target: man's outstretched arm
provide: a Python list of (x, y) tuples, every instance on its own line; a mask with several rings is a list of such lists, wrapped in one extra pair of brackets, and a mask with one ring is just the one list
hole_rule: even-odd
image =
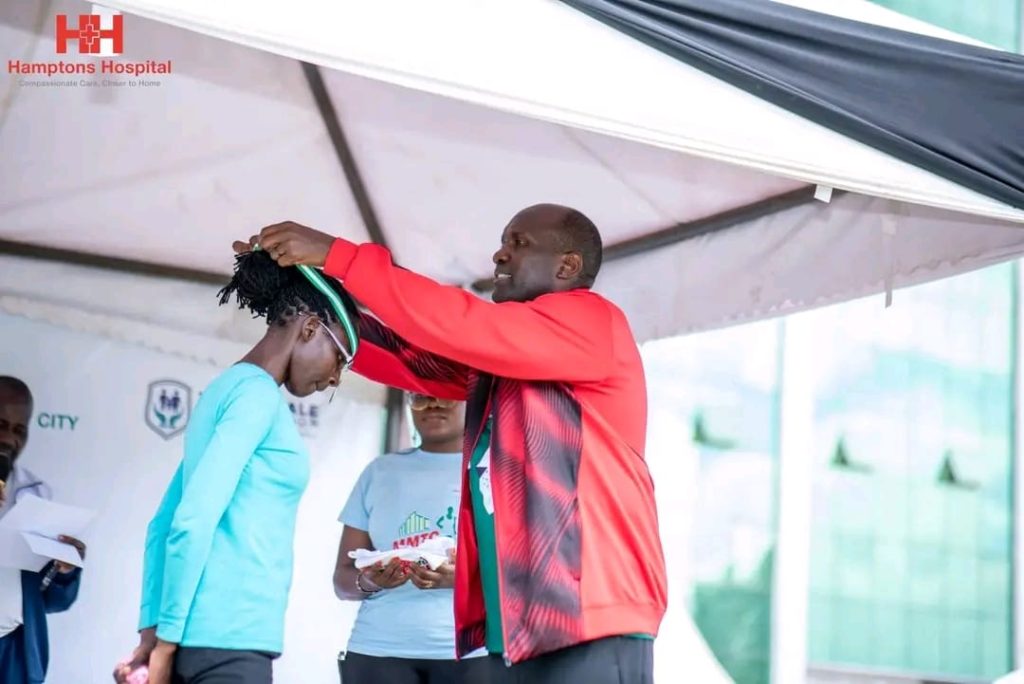
[[(326, 273), (342, 280), (347, 290), (394, 332), (414, 346), (472, 368), (497, 375), (532, 380), (598, 381), (608, 376), (613, 365), (613, 310), (584, 291), (557, 296), (544, 296), (528, 303), (508, 302), (497, 304), (487, 302), (457, 287), (445, 285), (396, 266), (386, 248), (370, 244), (357, 245), (290, 222), (267, 227), (250, 242), (258, 242), (283, 266), (303, 263), (324, 267)], [(236, 243), (236, 249), (248, 249), (246, 243)]]
[(360, 348), (353, 365), (354, 371), (373, 381), (400, 389), (445, 399), (465, 400), (469, 370), (462, 365), (414, 346), (365, 312), (359, 319)]

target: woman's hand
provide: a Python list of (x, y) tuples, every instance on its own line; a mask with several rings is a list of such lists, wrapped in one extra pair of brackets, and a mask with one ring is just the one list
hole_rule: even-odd
[(157, 644), (150, 656), (148, 665), (149, 671), (149, 675), (148, 684), (171, 684), (173, 670), (174, 658), (178, 645), (174, 643), (158, 640)]
[(449, 559), (435, 570), (431, 570), (428, 566), (421, 566), (417, 564), (411, 566), (412, 573), (411, 582), (420, 589), (435, 589), (442, 588), (449, 589), (454, 587), (455, 566), (454, 561), (454, 550), (448, 550)]
[(378, 587), (382, 589), (392, 589), (402, 585), (409, 581), (411, 574), (409, 570), (403, 567), (398, 558), (392, 558), (386, 565), (380, 562), (366, 568), (362, 572), (362, 577), (365, 585), (369, 588)]
[(113, 673), (114, 681), (118, 684), (126, 684), (131, 673), (143, 666), (147, 666), (151, 655), (157, 645), (156, 628), (148, 628), (141, 631), (139, 645), (135, 648), (127, 662), (119, 663)]

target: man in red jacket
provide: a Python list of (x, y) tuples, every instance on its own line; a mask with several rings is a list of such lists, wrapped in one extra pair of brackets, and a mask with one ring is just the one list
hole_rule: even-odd
[[(493, 303), (395, 266), (387, 249), (371, 244), (357, 245), (290, 222), (270, 226), (253, 238), (282, 265), (310, 264), (337, 278), (374, 315), (361, 317), (361, 345), (353, 369), (371, 379), (410, 391), (467, 401), (462, 497), (458, 527), (455, 593), (458, 656), (485, 646), (492, 655), (492, 682), (569, 682), (646, 684), (653, 680), (653, 643), (667, 604), (666, 578), (651, 478), (645, 462), (646, 388), (639, 350), (622, 310), (590, 290), (601, 264), (601, 238), (594, 224), (577, 210), (555, 205), (539, 205), (520, 211), (504, 229), (495, 261)], [(247, 250), (250, 244), (236, 243), (236, 251)]]

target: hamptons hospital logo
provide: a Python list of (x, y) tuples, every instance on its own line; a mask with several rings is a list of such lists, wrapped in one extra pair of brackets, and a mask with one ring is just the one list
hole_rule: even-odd
[(123, 16), (119, 14), (108, 16), (112, 26), (108, 28), (103, 27), (103, 15), (92, 14), (88, 15), (79, 15), (77, 28), (70, 28), (68, 15), (58, 14), (56, 18), (56, 53), (61, 54), (68, 53), (68, 43), (76, 40), (79, 54), (102, 54), (101, 43), (105, 38), (111, 40), (112, 44), (110, 52), (118, 55), (123, 52)]
[[(19, 79), (19, 85), (49, 87), (159, 87), (162, 82), (154, 77), (173, 73), (172, 60), (159, 61), (155, 60), (133, 61), (120, 58), (129, 44), (124, 16), (115, 11), (96, 7), (94, 13), (77, 15), (57, 14), (54, 20), (54, 53), (62, 58), (52, 61), (33, 61), (18, 59), (6, 59), (8, 74), (26, 77), (43, 77)], [(74, 55), (85, 60), (73, 60)]]

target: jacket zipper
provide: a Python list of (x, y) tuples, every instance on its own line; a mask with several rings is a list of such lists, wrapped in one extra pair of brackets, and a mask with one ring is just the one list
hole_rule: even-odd
[(507, 652), (507, 635), (504, 617), (504, 606), (502, 568), (500, 560), (498, 533), (498, 526), (496, 520), (496, 513), (499, 508), (494, 486), (495, 482), (493, 465), (496, 421), (492, 411), (494, 405), (493, 396), (495, 379), (492, 375), (484, 414), (485, 420), (481, 425), (474, 442), (473, 453), (475, 451), (488, 420), (491, 424), (490, 441), (488, 448), (491, 452), (491, 456), (489, 468), (491, 469), (491, 492), (495, 513), (493, 522), (495, 542), (495, 563), (497, 570), (497, 577), (499, 605), (499, 622), (501, 626), (503, 651), (502, 656), (504, 664), (509, 669), (512, 665), (512, 661)]
[(508, 669), (513, 665), (507, 650), (508, 641), (508, 634), (505, 623), (505, 612), (503, 569), (501, 561), (502, 555), (500, 551), (501, 546), (499, 538), (497, 519), (496, 513), (500, 508), (496, 494), (496, 479), (494, 475), (494, 458), (495, 452), (494, 448), (496, 431), (496, 420), (494, 414), (489, 414), (491, 422), (491, 443), (489, 447), (491, 451), (491, 495), (495, 505), (494, 525), (495, 548), (499, 605), (499, 622), (501, 626), (502, 637), (503, 659), (504, 664)]

